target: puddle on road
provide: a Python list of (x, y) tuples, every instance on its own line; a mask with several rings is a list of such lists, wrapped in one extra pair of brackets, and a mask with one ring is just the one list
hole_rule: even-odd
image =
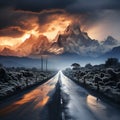
[(106, 108), (97, 97), (90, 95), (88, 95), (86, 99), (87, 104), (89, 107), (90, 108), (94, 110), (101, 109), (106, 109)]
[(48, 96), (47, 96), (43, 98), (39, 103), (35, 105), (34, 109), (40, 108), (40, 107), (45, 105), (48, 101), (50, 97)]

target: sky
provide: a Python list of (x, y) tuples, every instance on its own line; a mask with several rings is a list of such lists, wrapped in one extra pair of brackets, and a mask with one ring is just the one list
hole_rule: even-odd
[(38, 37), (41, 33), (42, 34), (47, 36), (49, 40), (53, 40), (58, 33), (63, 32), (68, 25), (75, 22), (76, 23), (80, 24), (82, 30), (88, 32), (88, 34), (91, 38), (96, 39), (100, 41), (104, 40), (110, 35), (119, 40), (120, 40), (120, 0), (1, 0), (0, 3), (0, 45), (8, 45), (12, 46), (21, 44), (23, 42), (33, 34)]

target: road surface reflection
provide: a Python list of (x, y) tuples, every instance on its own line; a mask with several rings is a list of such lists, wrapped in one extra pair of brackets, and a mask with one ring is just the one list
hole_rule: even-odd
[(22, 97), (20, 100), (16, 101), (8, 106), (0, 110), (0, 116), (6, 115), (7, 114), (11, 112), (13, 112), (21, 107), (26, 104), (30, 104), (34, 105), (32, 107), (34, 110), (40, 108), (44, 107), (47, 102), (49, 101), (50, 95), (53, 95), (48, 93), (52, 92), (51, 91), (53, 92), (55, 90), (56, 84), (58, 80), (59, 74), (56, 75), (56, 76), (51, 79), (47, 82), (42, 85), (41, 85), (35, 89), (24, 95)]
[(64, 110), (63, 115), (65, 119), (66, 120), (120, 120), (120, 110), (114, 106), (112, 106), (108, 103), (104, 102), (104, 101), (99, 99), (96, 97), (91, 95), (88, 91), (81, 87), (65, 76), (64, 75), (63, 73), (60, 73), (61, 85), (61, 91), (63, 100), (62, 100), (64, 104)]
[(98, 98), (91, 95), (88, 95), (86, 99), (88, 99), (86, 101), (88, 106), (90, 106), (88, 107), (94, 110), (97, 110), (98, 108), (101, 109), (99, 108), (104, 109), (106, 108), (101, 102)]
[[(13, 100), (14, 102), (6, 107), (4, 105), (4, 109), (2, 106), (3, 109), (0, 108), (0, 120), (45, 120), (49, 120), (50, 116), (51, 115), (51, 111), (54, 112), (53, 116), (55, 115), (55, 111), (59, 110), (58, 109), (58, 106), (55, 110), (53, 107), (54, 104), (47, 104), (53, 97), (53, 96), (55, 92), (57, 83), (59, 83), (60, 89), (61, 94), (60, 95), (62, 102), (61, 102), (63, 110), (62, 112), (62, 116), (64, 116), (64, 119), (67, 120), (119, 120), (120, 116), (120, 110), (114, 106), (112, 106), (102, 100), (98, 100), (97, 98), (93, 96), (87, 91), (83, 88), (78, 85), (71, 80), (66, 77), (62, 72), (59, 72), (58, 74), (47, 82), (33, 90), (22, 96), (16, 97), (18, 99), (19, 97), (19, 100)], [(54, 98), (55, 99), (54, 101), (59, 100)], [(57, 120), (55, 119), (50, 119), (51, 120)], [(112, 111), (112, 115), (111, 113)]]

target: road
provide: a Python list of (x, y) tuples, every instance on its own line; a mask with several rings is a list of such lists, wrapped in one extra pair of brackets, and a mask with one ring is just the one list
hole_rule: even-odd
[[(120, 109), (101, 100), (99, 100), (94, 96), (93, 96), (87, 91), (75, 83), (71, 80), (64, 76), (62, 72), (58, 72), (53, 78), (49, 80), (45, 83), (34, 89), (23, 94), (13, 96), (0, 103), (0, 120), (61, 120), (62, 117), (62, 120), (119, 120), (120, 116)], [(61, 116), (59, 116), (58, 112), (59, 112)]]
[(96, 97), (91, 95), (88, 91), (78, 85), (71, 80), (64, 76), (62, 72), (60, 73), (61, 85), (61, 90), (63, 107), (63, 111), (62, 116), (63, 120), (120, 120), (120, 109), (113, 105), (111, 105), (101, 100), (96, 98)]
[(11, 98), (4, 102), (3, 100), (1, 104), (0, 105), (0, 120), (51, 120), (51, 114), (52, 114), (50, 109), (48, 108), (52, 107), (48, 103), (53, 100), (51, 99), (53, 98), (56, 91), (56, 87), (58, 82), (59, 76), (59, 74), (58, 74), (51, 79), (47, 81), (47, 82), (32, 90), (27, 93), (21, 95), (17, 95)]

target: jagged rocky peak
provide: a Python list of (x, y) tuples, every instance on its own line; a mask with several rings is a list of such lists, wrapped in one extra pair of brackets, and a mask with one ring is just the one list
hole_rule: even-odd
[(37, 38), (40, 40), (43, 40), (48, 41), (48, 39), (45, 35), (41, 35)]
[(0, 53), (0, 55), (9, 56), (17, 56), (17, 55), (14, 50), (9, 49), (11, 48), (4, 47), (4, 48)]
[(43, 35), (40, 35), (36, 41), (36, 42), (33, 47), (36, 48), (43, 48), (48, 46), (49, 45), (49, 41), (47, 37)]
[(114, 40), (116, 39), (111, 36), (109, 36), (108, 35), (107, 40)]
[(88, 35), (88, 33), (86, 32), (82, 32), (82, 36), (83, 35), (85, 39), (91, 39)]
[(80, 26), (79, 24), (74, 23), (69, 25), (68, 25), (64, 33), (65, 34), (72, 34), (79, 35), (81, 33)]
[(106, 40), (104, 42), (103, 40), (103, 45), (117, 45), (118, 43), (118, 41), (114, 38), (112, 36), (108, 36)]

